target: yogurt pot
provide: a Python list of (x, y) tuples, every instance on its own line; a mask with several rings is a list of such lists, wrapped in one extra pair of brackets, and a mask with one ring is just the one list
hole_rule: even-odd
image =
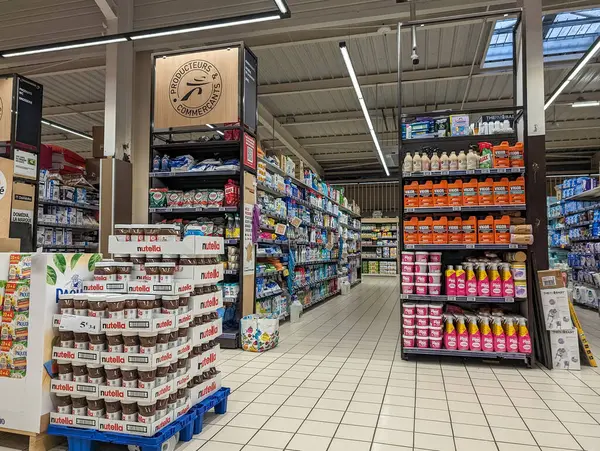
[(124, 340), (122, 335), (118, 332), (106, 332), (107, 342), (107, 346), (108, 352), (113, 353), (124, 353)]
[(422, 316), (426, 316), (429, 315), (429, 308), (428, 304), (418, 303), (420, 304), (416, 304), (416, 315)]
[(137, 295), (127, 295), (125, 300), (124, 311), (124, 315), (126, 319), (137, 319)]
[(146, 424), (152, 424), (156, 419), (156, 401), (139, 400), (137, 404), (138, 404), (138, 422)]
[(138, 418), (138, 409), (137, 402), (133, 401), (127, 401), (123, 400), (121, 401), (122, 417), (122, 421), (137, 422)]
[(87, 415), (87, 410), (88, 406), (86, 397), (82, 395), (71, 395), (72, 403), (72, 415), (85, 416)]
[(103, 418), (105, 415), (105, 403), (103, 398), (87, 397), (87, 416), (99, 418)]
[(404, 315), (402, 316), (403, 322), (403, 326), (406, 327), (410, 327), (415, 326), (415, 315)]
[(73, 382), (86, 383), (88, 382), (88, 372), (87, 367), (85, 363), (76, 362), (72, 362), (73, 374)]
[(430, 348), (435, 349), (441, 349), (442, 347), (442, 337), (430, 337), (429, 340)]
[(428, 286), (428, 291), (429, 295), (440, 295), (441, 293), (441, 284), (439, 283), (429, 283)]
[(429, 326), (416, 326), (416, 336), (419, 337), (428, 337), (429, 335)]
[(435, 327), (442, 327), (443, 323), (443, 318), (440, 314), (440, 316), (430, 316), (429, 319), (430, 326)]
[(109, 319), (125, 319), (125, 301), (128, 297), (125, 295), (111, 295), (106, 297), (107, 309), (107, 315)]
[(147, 369), (143, 370), (138, 368), (138, 388), (145, 389), (151, 389), (156, 387), (156, 369)]
[(415, 306), (416, 308), (416, 304), (412, 303), (402, 303), (403, 313), (403, 315), (415, 315), (416, 311)]
[(422, 262), (416, 262), (414, 266), (414, 271), (417, 275), (418, 273), (422, 274), (426, 274), (427, 273), (428, 263)]
[(56, 409), (57, 413), (64, 414), (72, 414), (72, 401), (70, 395), (56, 395)]
[(407, 326), (403, 327), (404, 336), (414, 337), (416, 334), (416, 326)]
[(441, 273), (441, 270), (442, 266), (441, 262), (430, 262), (426, 265), (428, 265), (429, 271), (427, 272), (432, 273)]
[(427, 283), (428, 277), (428, 276), (429, 275), (420, 273), (415, 275), (415, 282), (418, 284), (422, 284)]
[(429, 336), (432, 338), (441, 338), (442, 336), (442, 328), (440, 327), (433, 326), (429, 326)]
[(429, 326), (429, 316), (426, 316), (416, 315), (416, 325), (419, 326)]
[(109, 420), (122, 420), (122, 411), (121, 402), (118, 400), (106, 400), (105, 402), (106, 414), (105, 418)]
[(61, 360), (57, 360), (58, 372), (58, 379), (62, 381), (73, 381), (73, 368), (71, 362)]
[(414, 273), (412, 272), (402, 272), (401, 275), (402, 279), (402, 283), (413, 283), (415, 282)]
[(123, 332), (122, 336), (123, 340), (123, 353), (132, 353), (136, 354), (140, 353), (139, 338), (137, 332)]
[(405, 262), (407, 263), (414, 262), (415, 260), (415, 254), (414, 252), (406, 251), (402, 251), (401, 254), (401, 262)]
[(139, 332), (140, 348), (140, 354), (152, 354), (156, 353), (157, 332)]
[[(106, 385), (112, 387), (122, 387), (122, 375), (120, 367), (117, 366), (105, 365)], [(108, 405), (107, 410), (108, 412)]]
[(427, 282), (433, 284), (441, 284), (441, 273), (429, 273), (427, 276)]
[(401, 265), (401, 272), (404, 273), (413, 273), (415, 264), (412, 262), (402, 262)]
[(105, 385), (105, 373), (103, 365), (91, 364), (87, 364), (88, 376), (88, 383), (92, 384)]
[(411, 348), (415, 347), (416, 338), (413, 336), (408, 336), (404, 335), (403, 338), (403, 347), (406, 347)]
[(427, 284), (425, 283), (415, 283), (415, 293), (418, 295), (427, 295)]
[(138, 388), (138, 373), (137, 368), (133, 367), (127, 367), (125, 366), (121, 368), (122, 382), (122, 388)]
[(429, 315), (432, 316), (441, 316), (443, 312), (443, 304), (430, 303), (428, 307), (429, 307)]
[(89, 307), (88, 302), (88, 295), (84, 293), (77, 293), (73, 295), (74, 309), (74, 315), (79, 316), (88, 316), (88, 311)]
[(427, 263), (428, 261), (429, 252), (423, 251), (419, 251), (415, 253), (415, 262), (422, 263)]
[(430, 252), (429, 255), (429, 262), (436, 262), (440, 263), (442, 258), (442, 252)]
[(168, 394), (167, 396), (160, 398), (157, 399), (156, 404), (156, 418), (157, 420), (163, 417), (167, 414), (168, 410), (168, 401), (169, 399)]
[(429, 346), (429, 337), (416, 337), (416, 344), (418, 348), (428, 348)]
[(414, 294), (415, 284), (413, 283), (402, 283), (402, 294)]
[(61, 314), (74, 314), (74, 294), (63, 294), (59, 296), (59, 310)]

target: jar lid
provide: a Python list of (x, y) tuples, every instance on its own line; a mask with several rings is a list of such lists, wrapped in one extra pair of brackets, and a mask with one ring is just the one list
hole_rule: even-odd
[(76, 300), (87, 300), (90, 295), (91, 294), (85, 293), (74, 293), (73, 295), (73, 299)]
[(178, 295), (164, 295), (163, 294), (162, 299), (166, 301), (171, 300), (178, 300), (180, 296)]
[[(160, 267), (169, 267), (173, 268), (176, 266), (174, 262), (158, 262), (156, 263), (150, 263), (150, 265), (156, 265)], [(148, 264), (145, 265), (148, 266)]]
[(59, 299), (74, 299), (74, 293), (67, 293), (59, 295)]
[[(153, 295), (144, 294), (140, 294), (138, 295), (134, 295), (136, 299), (141, 300), (155, 300), (157, 296)], [(131, 298), (131, 295), (130, 296)]]
[(129, 298), (128, 297), (127, 295), (119, 294), (110, 294), (106, 295), (106, 301), (109, 302), (117, 302), (124, 301)]
[(112, 266), (125, 267), (133, 267), (133, 263), (131, 262), (114, 262), (113, 261)]

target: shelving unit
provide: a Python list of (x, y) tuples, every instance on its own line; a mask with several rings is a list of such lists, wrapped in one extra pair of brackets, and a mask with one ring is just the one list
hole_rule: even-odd
[(363, 218), (361, 226), (362, 270), (362, 276), (377, 276), (396, 277), (399, 273), (399, 258), (398, 247), (399, 221), (397, 217), (395, 218)]

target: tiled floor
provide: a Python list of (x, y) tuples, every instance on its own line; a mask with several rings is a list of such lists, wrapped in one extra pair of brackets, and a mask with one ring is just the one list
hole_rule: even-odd
[[(562, 372), (494, 364), (433, 359), (401, 361), (398, 348), (399, 323), (398, 286), (394, 279), (367, 278), (346, 297), (338, 297), (307, 312), (297, 324), (282, 324), (280, 346), (261, 355), (238, 351), (225, 351), (224, 384), (232, 389), (226, 416), (210, 415), (202, 433), (189, 443), (180, 445), (178, 451), (271, 451), (278, 450), (315, 451), (367, 451), (454, 450), (461, 451), (600, 450), (600, 369), (585, 367), (579, 372)], [(577, 310), (594, 350), (600, 351), (600, 319), (595, 312)]]

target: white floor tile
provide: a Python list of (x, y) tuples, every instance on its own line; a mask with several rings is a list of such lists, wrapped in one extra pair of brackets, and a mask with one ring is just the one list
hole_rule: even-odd
[(311, 435), (299, 434), (295, 434), (286, 449), (292, 450), (303, 451), (326, 451), (332, 439), (329, 437), (323, 437)]

